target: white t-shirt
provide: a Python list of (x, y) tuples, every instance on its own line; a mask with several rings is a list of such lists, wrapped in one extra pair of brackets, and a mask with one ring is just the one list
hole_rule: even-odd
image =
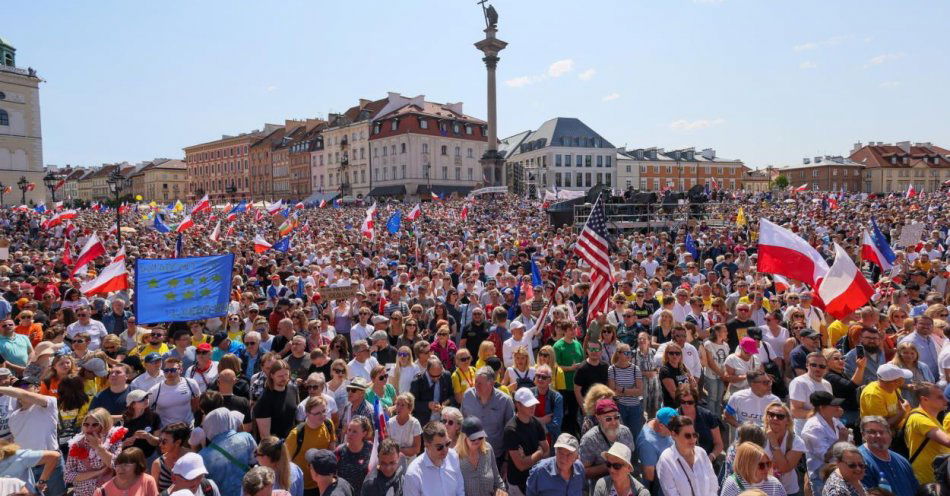
[(191, 398), (201, 395), (197, 382), (192, 379), (182, 378), (177, 385), (173, 386), (167, 384), (163, 381), (149, 389), (150, 406), (154, 406), (156, 411), (160, 418), (162, 427), (178, 422), (183, 422), (189, 425), (193, 423), (194, 417), (191, 405)]
[(640, 266), (645, 269), (648, 278), (652, 278), (654, 276), (655, 272), (659, 265), (659, 262), (655, 258), (652, 260), (647, 259), (640, 262)]
[(188, 368), (184, 376), (185, 377), (194, 381), (198, 385), (200, 394), (206, 391), (209, 386), (215, 382), (218, 374), (218, 363), (212, 361), (210, 367), (205, 372), (200, 372), (196, 369), (197, 363)]
[(535, 369), (533, 367), (529, 367), (527, 371), (517, 371), (513, 366), (507, 368), (506, 373), (507, 376), (513, 385), (514, 385), (512, 390), (516, 390), (520, 386), (517, 386), (518, 377), (521, 376), (533, 382), (535, 373)]
[(489, 261), (484, 266), (484, 272), (487, 278), (494, 278), (500, 270), (501, 265), (502, 264), (496, 261), (494, 262)]
[[(728, 343), (724, 342), (720, 344), (716, 344), (709, 340), (704, 342), (704, 347), (712, 358), (721, 369), (726, 359), (730, 355)], [(707, 367), (704, 371), (707, 377), (720, 378), (712, 369)]]
[(141, 374), (131, 381), (130, 386), (132, 391), (137, 390), (141, 390), (148, 391), (160, 382), (164, 381), (164, 377), (161, 372), (153, 378), (146, 372)]
[(67, 337), (71, 339), (81, 332), (87, 332), (90, 336), (90, 342), (87, 347), (91, 351), (97, 351), (100, 347), (101, 343), (101, 339), (105, 337), (108, 333), (106, 329), (102, 323), (94, 319), (90, 319), (89, 324), (83, 324), (78, 320), (69, 325), (66, 333)]
[(389, 437), (398, 443), (401, 448), (408, 448), (413, 446), (414, 437), (422, 434), (422, 430), (419, 420), (410, 415), (407, 421), (404, 425), (400, 425), (396, 417), (393, 417), (388, 420), (386, 426)]
[(950, 346), (944, 346), (944, 347), (939, 354), (938, 359), (938, 366), (941, 370), (934, 371), (934, 375), (938, 377), (938, 385), (942, 388), (947, 385), (944, 370), (950, 368)]
[(352, 379), (356, 377), (362, 377), (371, 382), (371, 372), (375, 367), (379, 365), (377, 359), (371, 356), (363, 363), (358, 362), (355, 358), (349, 362), (348, 366), (349, 372), (349, 378)]
[[(789, 400), (802, 401), (807, 409), (812, 410), (810, 399), (811, 393), (822, 390), (832, 393), (832, 388), (829, 382), (823, 379), (819, 382), (813, 381), (806, 373), (793, 379), (789, 385)], [(796, 433), (800, 435), (801, 431), (804, 426), (806, 419), (794, 419), (794, 429)]]
[[(790, 336), (788, 331), (786, 328), (779, 326), (779, 336), (773, 336), (772, 333), (767, 326), (761, 327), (762, 335), (762, 342), (766, 343), (771, 346), (770, 352), (772, 352), (772, 359), (777, 358), (775, 357), (782, 358), (781, 354), (783, 353), (784, 347), (787, 340)], [(776, 353), (780, 354), (777, 356)]]
[(726, 406), (725, 411), (735, 418), (740, 425), (745, 422), (752, 422), (761, 426), (763, 425), (763, 418), (766, 407), (773, 402), (781, 402), (778, 397), (770, 393), (760, 397), (756, 396), (751, 389), (747, 388), (732, 394), (729, 399)]
[[(796, 471), (793, 470), (788, 472), (782, 473), (779, 479), (786, 490), (787, 494), (796, 494), (799, 490), (799, 485)], [(798, 435), (793, 436), (792, 445), (789, 449), (787, 445), (788, 441), (788, 436), (783, 436), (781, 444), (779, 448), (782, 453), (792, 450), (804, 454), (807, 449), (803, 439)], [(771, 459), (773, 455), (771, 442), (767, 439), (765, 451), (767, 455)]]
[(503, 362), (506, 367), (510, 367), (514, 365), (513, 356), (514, 351), (520, 347), (524, 346), (528, 352), (529, 367), (533, 367), (535, 363), (532, 340), (534, 336), (534, 331), (525, 331), (521, 340), (516, 340), (513, 336), (503, 342)]
[(10, 412), (9, 425), (15, 443), (24, 449), (41, 450), (58, 450), (57, 430), (58, 426), (58, 411), (56, 398), (46, 397), (47, 402), (45, 406), (32, 405), (26, 408), (17, 409)]
[(0, 439), (9, 440), (13, 441), (7, 438), (11, 437), (9, 422), (10, 413), (16, 409), (17, 400), (8, 396), (0, 396)]
[(350, 346), (358, 340), (369, 340), (370, 335), (374, 332), (373, 324), (369, 323), (365, 325), (357, 323), (350, 328)]
[(772, 361), (777, 358), (782, 358), (776, 352), (774, 347), (767, 342), (761, 340), (759, 350), (756, 355), (756, 358), (760, 364), (764, 364)]
[(400, 373), (399, 377), (398, 392), (400, 394), (410, 392), (411, 382), (413, 381), (417, 374), (421, 373), (422, 371), (417, 362), (413, 362), (410, 366), (399, 368)]
[[(733, 353), (726, 358), (724, 365), (730, 367), (734, 370), (735, 375), (745, 375), (750, 371), (757, 369), (761, 366), (761, 361), (754, 355), (748, 360), (742, 360), (737, 353)], [(743, 389), (747, 389), (749, 386), (747, 379), (741, 382), (729, 384), (729, 390), (733, 392)]]
[[(691, 343), (684, 343), (682, 347), (683, 349), (683, 363), (691, 375), (696, 378), (702, 377), (702, 366), (698, 351)], [(662, 359), (664, 355), (665, 348), (672, 340), (660, 345), (657, 350), (654, 359), (655, 364), (658, 368), (662, 367)]]
[[(328, 418), (338, 411), (338, 408), (335, 400), (333, 396), (324, 392), (322, 395), (326, 402), (326, 418)], [(306, 413), (305, 406), (310, 397), (307, 397), (299, 403), (296, 415), (296, 420), (302, 422), (306, 420)]]

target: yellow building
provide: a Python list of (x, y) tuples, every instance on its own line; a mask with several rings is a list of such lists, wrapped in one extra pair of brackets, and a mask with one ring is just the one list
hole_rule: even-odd
[(132, 196), (142, 196), (144, 202), (156, 201), (162, 203), (172, 202), (179, 199), (184, 201), (188, 193), (188, 167), (184, 161), (173, 159), (157, 159), (139, 168), (131, 175), (132, 183)]

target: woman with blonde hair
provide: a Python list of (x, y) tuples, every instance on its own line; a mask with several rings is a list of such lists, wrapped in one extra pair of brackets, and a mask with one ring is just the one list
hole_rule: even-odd
[(559, 392), (566, 390), (566, 381), (563, 369), (558, 366), (554, 349), (552, 345), (545, 345), (540, 348), (535, 366), (535, 368), (540, 365), (546, 365), (552, 369), (552, 380), (551, 387)]
[(395, 397), (394, 414), (386, 423), (388, 437), (394, 439), (399, 445), (401, 453), (410, 460), (421, 452), (422, 446), (421, 436), (423, 431), (420, 423), (412, 414), (415, 402), (414, 396), (410, 393), (403, 393)]
[(274, 488), (287, 490), (293, 496), (303, 496), (303, 473), (301, 468), (290, 460), (290, 454), (284, 439), (279, 439), (273, 435), (262, 439), (258, 445), (255, 455), (259, 465), (270, 468), (274, 473)]
[(388, 410), (392, 410), (393, 404), (397, 394), (396, 388), (389, 382), (389, 373), (384, 365), (378, 365), (371, 370), (371, 381), (370, 388), (367, 389), (365, 399), (370, 405), (374, 404), (377, 397), (380, 402), (380, 406)]
[(675, 408), (679, 406), (675, 399), (676, 389), (680, 384), (686, 383), (690, 383), (696, 386), (695, 379), (689, 373), (684, 363), (682, 349), (677, 343), (670, 341), (665, 345), (662, 364), (658, 374), (660, 382), (663, 401), (663, 405)]
[(661, 310), (657, 319), (657, 325), (653, 328), (652, 333), (655, 344), (661, 344), (672, 340), (672, 335), (674, 323), (674, 316), (672, 311), (668, 310)]
[(478, 351), (478, 359), (475, 365), (476, 370), (477, 370), (487, 365), (486, 359), (497, 356), (497, 351), (494, 343), (486, 339), (480, 343)]
[(326, 392), (335, 397), (345, 393), (345, 387), (349, 382), (347, 377), (348, 369), (347, 362), (342, 359), (336, 359), (331, 362), (330, 373), (331, 377), (326, 382)]
[(535, 370), (530, 367), (528, 351), (526, 347), (521, 346), (513, 351), (513, 365), (507, 368), (502, 384), (507, 387), (511, 391), (515, 391), (522, 387), (534, 387), (533, 383)]
[(743, 491), (750, 489), (760, 489), (768, 496), (786, 496), (786, 490), (778, 480), (772, 474), (772, 462), (767, 455), (764, 449), (758, 445), (750, 442), (746, 442), (739, 445), (736, 450), (736, 455), (733, 465), (734, 472), (724, 479), (720, 496), (737, 496)]
[(643, 385), (642, 371), (633, 362), (634, 353), (628, 343), (619, 342), (612, 356), (608, 370), (608, 386), (616, 393), (617, 401), (623, 424), (630, 428), (631, 432), (639, 432), (644, 422), (642, 401)]
[(504, 491), (505, 485), (495, 461), (495, 457), (491, 446), (488, 442), (480, 419), (472, 416), (464, 420), (456, 441), (455, 448), (457, 453), (461, 471), (464, 475), (465, 491), (466, 496), (494, 496), (500, 491)]
[(800, 487), (797, 475), (797, 467), (806, 450), (806, 446), (803, 439), (795, 434), (790, 410), (783, 402), (772, 402), (764, 410), (765, 435), (766, 439), (764, 447), (765, 452), (772, 461), (773, 473), (779, 480), (788, 495), (800, 494)]
[(913, 376), (911, 380), (905, 381), (901, 389), (901, 396), (914, 407), (918, 406), (916, 395), (913, 391), (915, 385), (925, 382), (933, 383), (937, 383), (937, 378), (926, 363), (919, 360), (920, 356), (919, 351), (912, 342), (904, 341), (897, 345), (896, 352), (890, 363), (911, 372)]
[(455, 360), (456, 368), (452, 373), (453, 392), (455, 396), (457, 403), (461, 404), (462, 398), (465, 392), (470, 388), (474, 387), (476, 372), (474, 367), (472, 367), (472, 358), (471, 354), (467, 348), (461, 346), (455, 354)]
[(91, 496), (98, 486), (102, 485), (112, 477), (112, 467), (113, 459), (122, 450), (122, 441), (128, 429), (121, 427), (113, 427), (112, 415), (105, 408), (97, 408), (90, 411), (83, 420), (81, 433), (75, 436), (69, 443), (69, 449), (65, 466), (65, 483), (74, 485), (74, 496)]

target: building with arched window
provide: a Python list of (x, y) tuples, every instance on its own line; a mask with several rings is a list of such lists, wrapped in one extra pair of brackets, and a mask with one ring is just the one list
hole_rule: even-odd
[(13, 187), (13, 192), (3, 196), (4, 204), (20, 204), (21, 195), (16, 184), (22, 177), (36, 186), (25, 194), (26, 200), (36, 203), (44, 200), (49, 191), (43, 185), (42, 179), (44, 175), (43, 164), (39, 97), (39, 85), (42, 81), (32, 68), (24, 69), (16, 66), (16, 49), (7, 41), (0, 36), (0, 184)]

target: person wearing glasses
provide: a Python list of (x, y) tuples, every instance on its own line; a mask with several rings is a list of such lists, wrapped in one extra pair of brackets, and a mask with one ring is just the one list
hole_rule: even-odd
[(490, 445), (486, 440), (486, 435), (478, 418), (472, 417), (465, 419), (458, 434), (455, 446), (464, 480), (465, 492), (466, 496), (504, 496), (508, 494), (505, 490), (506, 486), (495, 463), (495, 457)]
[(737, 496), (747, 490), (752, 489), (757, 489), (761, 491), (767, 496), (785, 496), (786, 492), (781, 483), (771, 473), (773, 469), (773, 463), (761, 446), (751, 442), (744, 442), (737, 447), (733, 465), (733, 472), (723, 480), (720, 496)]
[(751, 306), (747, 303), (738, 303), (735, 307), (736, 316), (726, 323), (728, 332), (727, 336), (727, 340), (731, 349), (735, 349), (738, 345), (741, 338), (746, 336), (750, 328), (756, 327), (756, 323), (751, 319)]
[(215, 362), (211, 359), (212, 347), (211, 343), (201, 343), (196, 348), (195, 354), (196, 358), (195, 364), (188, 368), (185, 373), (185, 377), (194, 380), (199, 388), (199, 394), (204, 392), (216, 379), (218, 372), (217, 362)]
[(906, 458), (890, 449), (892, 440), (892, 432), (888, 423), (882, 416), (866, 416), (861, 419), (860, 427), (865, 443), (859, 447), (867, 467), (862, 482), (868, 488), (878, 487), (882, 483), (881, 476), (882, 473), (894, 494), (917, 494), (920, 485), (915, 476), (910, 464)]
[(591, 387), (597, 384), (608, 384), (608, 373), (609, 365), (602, 361), (603, 353), (603, 348), (600, 342), (592, 341), (587, 344), (586, 348), (587, 356), (585, 360), (577, 369), (574, 375), (574, 386), (573, 384), (574, 397), (579, 405), (584, 405), (584, 399)]
[(440, 413), (442, 408), (449, 405), (454, 398), (451, 374), (445, 370), (440, 360), (434, 356), (430, 356), (423, 372), (417, 375), (410, 386), (410, 392), (416, 400), (413, 414), (421, 424), (428, 423), (430, 419), (440, 419)]
[(82, 427), (82, 433), (71, 441), (65, 468), (65, 482), (73, 486), (75, 496), (92, 496), (97, 487), (108, 481), (111, 476), (113, 460), (122, 448), (121, 435), (116, 431), (125, 429), (118, 427), (113, 427), (112, 417), (106, 409), (99, 408), (90, 411), (83, 420)]
[(817, 391), (833, 392), (831, 383), (824, 378), (828, 370), (828, 361), (821, 352), (817, 351), (808, 355), (806, 361), (807, 373), (794, 378), (789, 384), (789, 405), (794, 419), (794, 426), (796, 434), (801, 434), (803, 428), (806, 421), (813, 413), (810, 402), (810, 395)]
[(616, 442), (611, 445), (610, 449), (601, 453), (601, 457), (605, 460), (608, 471), (607, 475), (597, 480), (592, 492), (592, 496), (609, 496), (613, 495), (636, 496), (650, 496), (650, 491), (632, 475), (633, 467), (631, 460), (633, 455), (629, 446)]
[(737, 391), (730, 396), (723, 413), (723, 420), (733, 428), (730, 434), (730, 440), (734, 440), (736, 436), (735, 432), (742, 423), (751, 422), (759, 426), (763, 426), (763, 417), (766, 406), (772, 403), (781, 401), (778, 397), (771, 393), (772, 378), (760, 369), (747, 374), (749, 384), (748, 388)]
[(29, 359), (33, 352), (33, 348), (28, 337), (14, 332), (14, 320), (7, 319), (0, 323), (0, 357), (5, 362), (5, 366), (16, 374), (22, 374), (28, 363)]
[(101, 343), (101, 339), (106, 336), (108, 332), (103, 323), (92, 318), (92, 309), (88, 306), (81, 306), (77, 308), (76, 315), (78, 319), (67, 327), (66, 335), (68, 339), (72, 339), (78, 334), (82, 332), (87, 333), (90, 337), (90, 341), (88, 347), (90, 351), (95, 351), (99, 349)]
[[(824, 483), (820, 476), (819, 471), (824, 464), (825, 454), (835, 443), (849, 440), (850, 432), (839, 419), (843, 413), (841, 406), (843, 399), (834, 397), (829, 391), (817, 391), (810, 394), (810, 401), (815, 413), (806, 421), (801, 433), (806, 449), (805, 455), (807, 472), (812, 494), (821, 494)], [(860, 451), (857, 459), (861, 459)]]
[(863, 496), (867, 493), (867, 489), (862, 482), (867, 466), (859, 449), (850, 443), (843, 442), (835, 445), (833, 450), (835, 454), (834, 458), (835, 468), (824, 483), (822, 496)]
[(793, 334), (798, 330), (797, 339), (799, 344), (792, 349), (789, 353), (789, 365), (793, 372), (794, 376), (799, 376), (807, 373), (807, 357), (810, 353), (819, 352), (821, 349), (821, 335), (816, 331), (807, 327), (802, 328), (803, 324), (797, 322), (793, 322), (789, 325), (792, 330)]
[(461, 471), (458, 455), (453, 451), (449, 449), (449, 442), (445, 426), (440, 422), (434, 421), (426, 424), (423, 430), (424, 453), (411, 462), (407, 469), (403, 484), (403, 496), (462, 496), (466, 494), (463, 475)]
[(664, 496), (718, 496), (719, 490), (718, 480), (707, 453), (697, 445), (698, 437), (691, 419), (684, 416), (676, 416), (670, 420), (668, 426), (672, 434), (674, 444), (663, 452), (660, 456), (656, 466), (657, 478), (662, 489)]
[(163, 427), (178, 422), (182, 422), (190, 426), (194, 421), (193, 405), (200, 394), (199, 386), (194, 380), (182, 377), (181, 360), (174, 357), (164, 359), (162, 370), (165, 380), (149, 389), (149, 404), (161, 418)]
[(401, 456), (399, 445), (390, 437), (380, 442), (378, 449), (378, 461), (377, 468), (366, 477), (358, 496), (401, 495), (402, 491), (403, 480), (408, 463), (405, 457)]
[(304, 421), (291, 430), (284, 443), (290, 452), (289, 459), (303, 471), (304, 475), (303, 487), (306, 495), (317, 487), (316, 482), (311, 476), (307, 463), (307, 451), (315, 449), (332, 450), (336, 448), (337, 440), (333, 423), (329, 418), (327, 400), (321, 396), (312, 396), (305, 401), (304, 408), (305, 416)]
[(585, 477), (589, 480), (595, 481), (599, 478), (608, 474), (606, 463), (601, 454), (609, 449), (610, 445), (617, 442), (630, 446), (635, 445), (635, 440), (629, 428), (621, 423), (621, 417), (619, 409), (613, 399), (601, 398), (595, 405), (594, 412), (596, 419), (596, 424), (583, 435), (580, 441), (579, 456), (585, 468)]

